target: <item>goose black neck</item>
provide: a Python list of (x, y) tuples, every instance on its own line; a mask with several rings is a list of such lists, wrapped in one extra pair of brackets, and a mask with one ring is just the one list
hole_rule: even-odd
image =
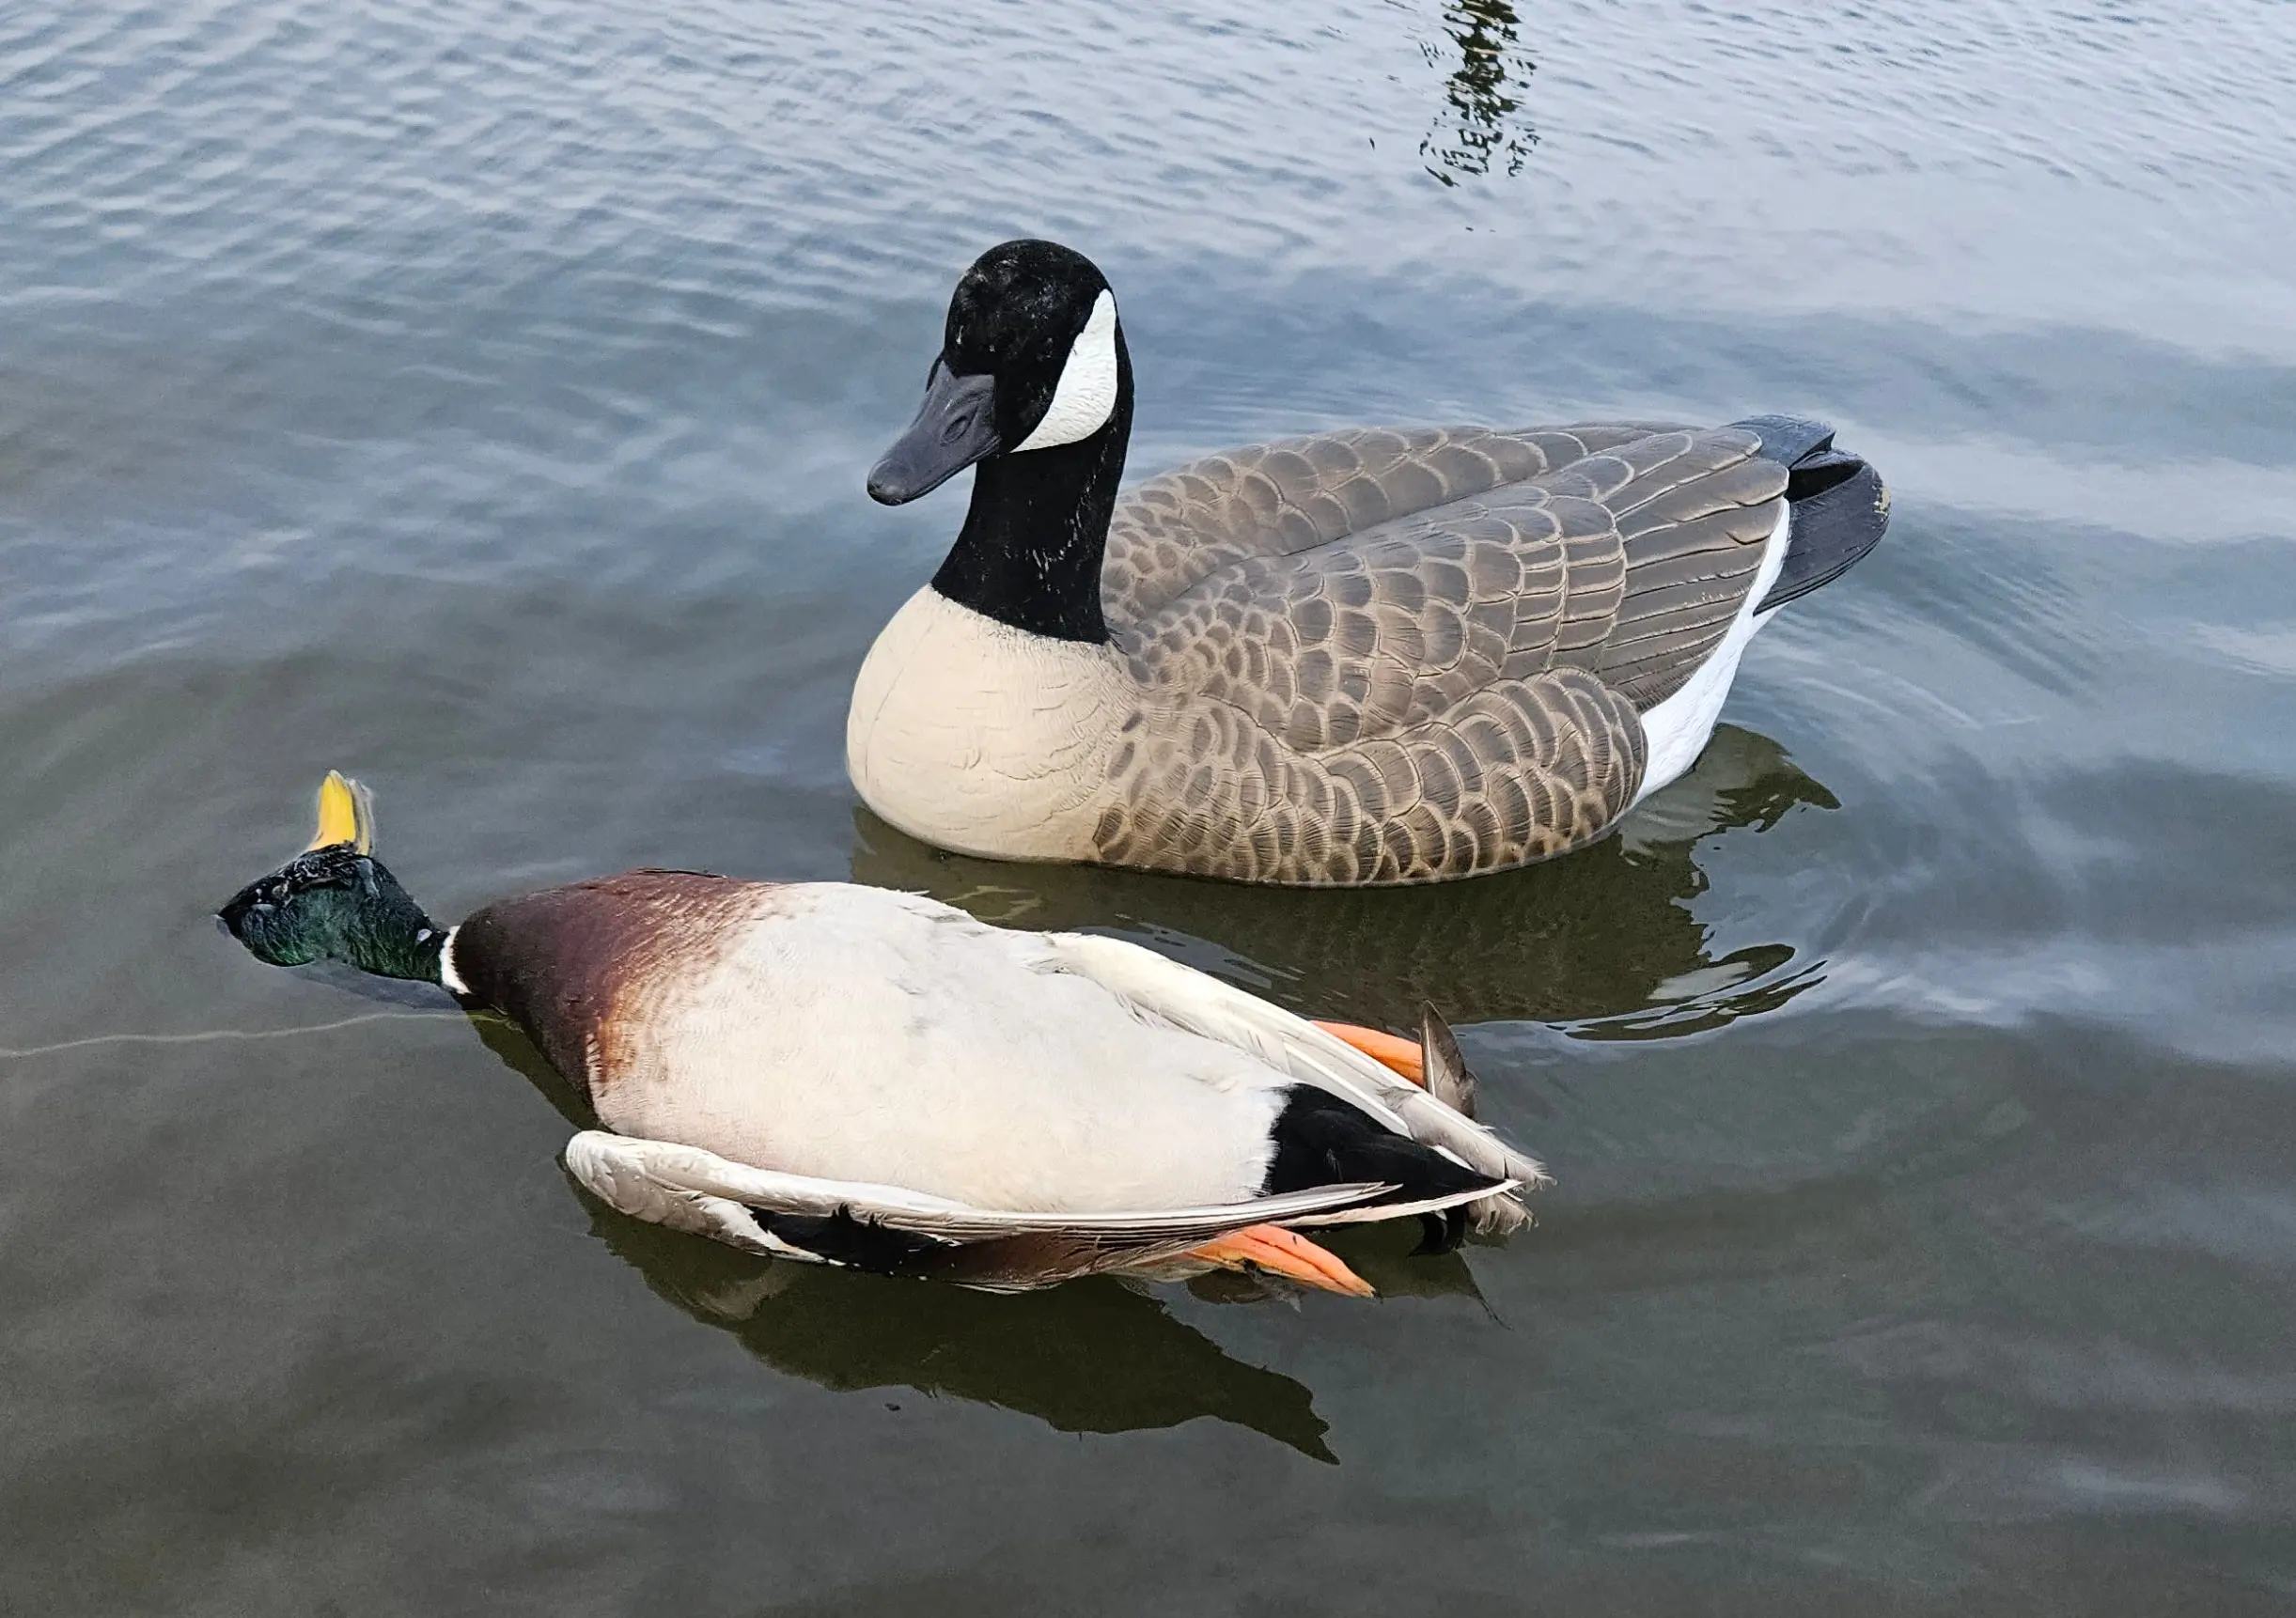
[(991, 457), (975, 466), (971, 503), (961, 533), (931, 583), (941, 596), (1024, 632), (1067, 641), (1103, 645), (1110, 639), (1101, 605), (1101, 577), (1108, 529), (1128, 447), (1132, 392), (1129, 366), (1120, 347), (1117, 397), (1108, 420), (1096, 433), (1070, 444)]

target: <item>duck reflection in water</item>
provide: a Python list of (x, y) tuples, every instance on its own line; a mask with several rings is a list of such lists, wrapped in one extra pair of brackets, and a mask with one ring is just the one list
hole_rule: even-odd
[(1638, 808), (1611, 839), (1544, 863), (1459, 882), (1415, 888), (1322, 890), (1251, 887), (1086, 866), (1008, 864), (947, 854), (909, 838), (859, 809), (852, 880), (925, 893), (992, 922), (1036, 928), (1117, 930), (1310, 1016), (1412, 1029), (1429, 1002), (1462, 1022), (1525, 1020), (1568, 1024), (1583, 1038), (1667, 1037), (1775, 1009), (1818, 980), (1815, 962), (1793, 969), (1795, 950), (1784, 943), (1746, 945), (1717, 957), (1689, 904), (1708, 886), (1695, 852), (1709, 836), (1767, 830), (1799, 806), (1837, 808), (1837, 801), (1767, 738), (1724, 723), (1690, 772)]
[(1210, 1336), (1171, 1315), (1161, 1300), (1114, 1279), (1093, 1278), (1045, 1291), (1004, 1296), (755, 1257), (621, 1216), (572, 1186), (591, 1212), (593, 1231), (607, 1248), (639, 1270), (653, 1292), (705, 1324), (728, 1331), (766, 1365), (837, 1392), (898, 1389), (986, 1404), (1034, 1416), (1062, 1432), (1101, 1433), (1166, 1428), (1209, 1417), (1257, 1431), (1319, 1460), (1335, 1461), (1307, 1387), (1289, 1377), (1230, 1358)]
[[(982, 1403), (1036, 1417), (1060, 1432), (1101, 1433), (1166, 1428), (1206, 1417), (1251, 1429), (1321, 1461), (1336, 1461), (1309, 1389), (1292, 1377), (1237, 1360), (1140, 1284), (1092, 1278), (1043, 1291), (1004, 1295), (767, 1259), (623, 1216), (569, 1178), (569, 1188), (588, 1212), (594, 1236), (642, 1275), (650, 1290), (705, 1325), (728, 1331), (764, 1364), (838, 1392), (894, 1388)], [(1413, 1229), (1363, 1227), (1332, 1238), (1332, 1246), (1385, 1296), (1480, 1298), (1462, 1255), (1411, 1252)], [(484, 1014), (472, 1019), (483, 1042), (501, 1061), (529, 1080), (575, 1129), (596, 1127), (586, 1103), (510, 1022)], [(1194, 1278), (1187, 1289), (1206, 1302), (1248, 1302), (1289, 1292), (1281, 1282), (1226, 1272)]]

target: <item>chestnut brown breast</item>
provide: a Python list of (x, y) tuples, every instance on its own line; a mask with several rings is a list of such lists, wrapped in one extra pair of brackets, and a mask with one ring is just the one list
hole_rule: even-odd
[(454, 934), (454, 969), (474, 996), (515, 1020), (558, 1073), (597, 1100), (599, 1090), (627, 1066), (628, 1046), (641, 1036), (650, 1009), (667, 986), (706, 973), (744, 924), (771, 910), (779, 886), (685, 871), (641, 870), (498, 900), (470, 916)]

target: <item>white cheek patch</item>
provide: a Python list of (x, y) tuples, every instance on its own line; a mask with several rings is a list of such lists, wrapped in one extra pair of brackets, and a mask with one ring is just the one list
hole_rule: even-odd
[(1104, 288), (1096, 300), (1090, 317), (1073, 343), (1044, 417), (1013, 453), (1047, 448), (1077, 442), (1098, 431), (1108, 421), (1117, 397), (1118, 371), (1116, 343), (1117, 314), (1112, 293)]

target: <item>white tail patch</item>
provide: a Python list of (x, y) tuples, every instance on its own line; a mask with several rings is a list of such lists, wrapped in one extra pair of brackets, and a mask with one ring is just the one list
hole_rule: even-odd
[(1679, 690), (1640, 715), (1648, 746), (1646, 774), (1633, 802), (1638, 803), (1688, 771), (1699, 757), (1712, 733), (1747, 645), (1769, 615), (1757, 615), (1758, 603), (1766, 597), (1782, 569), (1790, 542), (1791, 506), (1788, 506), (1767, 542), (1762, 561), (1733, 622), (1719, 644)]
[(1118, 369), (1116, 343), (1117, 314), (1112, 292), (1102, 289), (1085, 326), (1074, 341), (1043, 419), (1013, 453), (1042, 449), (1080, 441), (1101, 429), (1114, 411), (1117, 394)]

